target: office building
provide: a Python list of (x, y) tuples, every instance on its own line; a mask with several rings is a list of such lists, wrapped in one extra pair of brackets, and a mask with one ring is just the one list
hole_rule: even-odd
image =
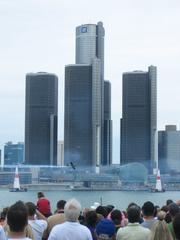
[(156, 81), (156, 67), (150, 66), (147, 72), (140, 71), (128, 72), (123, 74), (122, 112), (121, 127), (121, 164), (137, 162), (143, 163), (151, 173), (155, 166), (156, 156), (156, 141), (155, 141), (157, 125), (157, 110)]
[[(105, 33), (102, 21), (97, 24), (86, 24), (76, 27), (76, 64), (66, 66), (65, 75), (65, 114), (64, 143), (64, 156), (65, 164), (71, 162), (75, 163), (78, 161), (79, 166), (98, 166), (103, 163), (104, 150), (104, 141), (108, 142), (106, 145), (112, 141), (103, 136), (107, 132), (108, 136), (110, 137), (109, 131), (104, 131), (104, 76), (104, 37)], [(71, 126), (71, 130), (67, 124), (67, 120)], [(77, 107), (75, 112), (74, 105)], [(73, 119), (78, 119), (78, 121), (74, 121)], [(87, 92), (87, 98), (85, 95)], [(87, 117), (91, 117), (88, 120)]]
[(48, 73), (40, 72), (38, 73), (30, 73), (26, 75), (26, 99), (25, 132), (25, 163), (31, 165), (57, 165), (57, 122), (58, 100), (58, 79), (56, 75)]
[(167, 125), (164, 131), (159, 131), (158, 134), (158, 153), (159, 163), (159, 167), (162, 173), (167, 173), (171, 171), (180, 172), (180, 131), (178, 131), (176, 125)]
[(65, 115), (64, 130), (65, 128), (64, 142), (65, 165), (69, 165), (72, 161), (74, 165), (81, 166), (92, 166), (92, 155), (93, 151), (92, 132), (93, 132), (92, 125), (92, 65), (68, 65), (65, 69)]
[(4, 147), (4, 165), (12, 165), (21, 164), (23, 163), (24, 149), (24, 143), (19, 142), (15, 144), (16, 143), (8, 142), (7, 142)]

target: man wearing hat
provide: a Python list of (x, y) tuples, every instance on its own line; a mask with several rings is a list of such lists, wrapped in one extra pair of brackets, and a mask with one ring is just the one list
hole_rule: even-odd
[(97, 224), (96, 229), (97, 240), (115, 240), (115, 231), (116, 233), (115, 225), (111, 220), (105, 219), (103, 219)]

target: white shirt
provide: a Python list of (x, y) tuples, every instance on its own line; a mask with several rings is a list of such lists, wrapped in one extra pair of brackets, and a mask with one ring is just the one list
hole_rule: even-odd
[(47, 221), (38, 219), (34, 219), (36, 220), (28, 220), (28, 223), (31, 225), (34, 237), (34, 240), (42, 240), (42, 238), (43, 234), (47, 227)]
[(66, 221), (65, 223), (59, 224), (53, 227), (53, 228), (49, 236), (48, 240), (93, 240), (92, 237), (90, 230), (86, 227), (77, 222), (70, 222)]
[(3, 228), (4, 227), (0, 226), (0, 240), (6, 240), (7, 239)]

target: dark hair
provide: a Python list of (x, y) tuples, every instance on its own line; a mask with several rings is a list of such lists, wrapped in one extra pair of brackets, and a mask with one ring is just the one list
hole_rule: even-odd
[(122, 215), (120, 210), (116, 209), (112, 211), (111, 214), (111, 218), (115, 225), (117, 225), (121, 224), (122, 219)]
[(98, 220), (97, 213), (94, 211), (88, 211), (86, 214), (85, 218), (86, 220), (86, 224), (89, 226), (95, 227)]
[(127, 214), (129, 222), (132, 223), (139, 222), (140, 220), (140, 208), (139, 207), (134, 205), (134, 206), (129, 207), (127, 211)]
[(105, 206), (106, 209), (108, 213), (109, 214), (114, 208), (114, 206), (112, 205), (109, 205)]
[(57, 205), (57, 209), (64, 209), (64, 207), (66, 203), (66, 201), (64, 200), (60, 200), (58, 201), (56, 207)]
[(175, 235), (177, 240), (180, 240), (180, 213), (178, 213), (175, 217), (173, 221), (173, 227)]
[(11, 232), (23, 232), (28, 222), (28, 214), (27, 209), (25, 205), (22, 201), (18, 201), (9, 208), (7, 215), (7, 222), (9, 226)]
[(38, 198), (44, 197), (45, 196), (43, 192), (38, 192), (37, 194)]
[(169, 204), (168, 209), (169, 207), (169, 213), (171, 217), (176, 217), (174, 216), (180, 212), (180, 209), (178, 205), (174, 203), (170, 203), (172, 204)]
[(28, 215), (30, 216), (34, 216), (36, 212), (36, 205), (35, 204), (31, 202), (29, 202), (25, 203), (26, 206), (28, 211)]
[(108, 215), (108, 213), (106, 209), (106, 208), (100, 205), (100, 207), (99, 205), (96, 209), (96, 213), (101, 214), (105, 219)]
[(173, 200), (169, 199), (166, 201), (166, 204), (167, 206), (172, 203), (173, 203)]
[(165, 223), (169, 223), (172, 222), (172, 219), (169, 213), (170, 212), (167, 212), (165, 218), (163, 219), (167, 222)]
[(129, 208), (133, 206), (138, 206), (136, 203), (133, 202), (129, 203), (129, 204), (127, 208), (128, 211), (128, 207)]
[(161, 207), (161, 210), (167, 213), (169, 209), (167, 205), (165, 205)]
[(146, 201), (142, 207), (142, 212), (144, 216), (153, 216), (154, 214), (155, 208), (153, 203), (149, 201), (147, 201), (147, 203)]

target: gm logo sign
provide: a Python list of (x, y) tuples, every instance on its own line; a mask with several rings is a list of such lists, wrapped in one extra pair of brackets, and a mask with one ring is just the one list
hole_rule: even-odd
[(82, 27), (81, 29), (81, 33), (86, 33), (87, 31), (87, 27)]

